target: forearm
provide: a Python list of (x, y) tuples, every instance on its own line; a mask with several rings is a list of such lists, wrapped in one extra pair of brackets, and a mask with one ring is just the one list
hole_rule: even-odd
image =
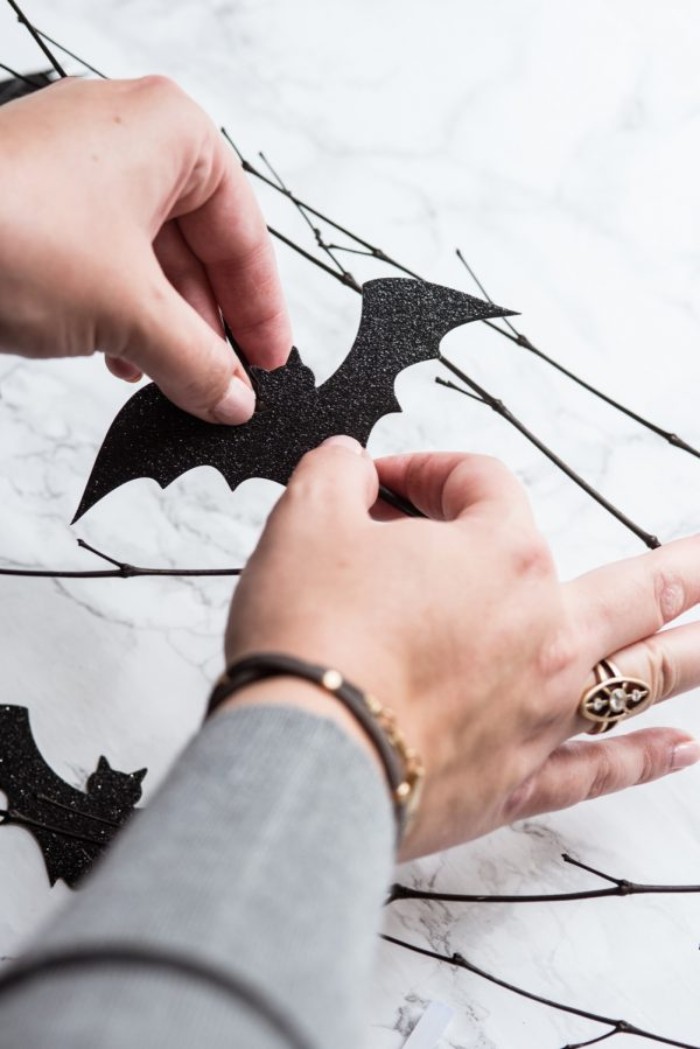
[[(61, 947), (138, 944), (196, 958), (254, 989), (270, 1009), (306, 1035), (310, 1045), (356, 1048), (361, 1044), (363, 1006), (372, 970), (380, 908), (391, 867), (394, 830), (386, 788), (372, 760), (333, 723), (290, 708), (252, 707), (228, 712), (211, 721), (186, 752), (161, 793), (121, 837), (104, 866), (39, 941), (36, 951)], [(276, 1031), (264, 1011), (204, 983), (163, 972), (106, 965), (95, 972), (46, 976), (8, 997), (2, 1015), (3, 1044), (64, 1049), (115, 1049), (134, 1042), (173, 1049), (195, 1045), (281, 1049), (291, 1043)]]

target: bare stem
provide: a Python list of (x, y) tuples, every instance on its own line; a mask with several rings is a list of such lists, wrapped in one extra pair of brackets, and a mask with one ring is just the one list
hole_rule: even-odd
[(700, 893), (700, 884), (665, 885), (637, 883), (624, 879), (616, 878), (598, 870), (566, 854), (562, 854), (563, 861), (587, 872), (611, 884), (609, 888), (557, 894), (522, 894), (512, 895), (468, 894), (455, 894), (426, 891), (399, 884), (393, 885), (386, 901), (387, 905), (398, 900), (410, 899), (446, 902), (487, 903), (525, 903), (556, 902), (595, 899), (606, 897), (651, 894), (685, 894)]
[(457, 952), (451, 955), (443, 955), (382, 933), (381, 938), (388, 942), (418, 954), (472, 973), (519, 996), (561, 1012), (587, 1019), (611, 1028), (610, 1036), (621, 1034), (631, 1034), (680, 1049), (700, 1049), (700, 1046), (666, 1037), (638, 1027), (624, 1020), (617, 1019), (565, 1004), (530, 991), (487, 972), (470, 962), (461, 954)]
[[(612, 407), (664, 439), (670, 444), (683, 450), (700, 459), (700, 450), (690, 445), (676, 434), (668, 431), (606, 394), (564, 366), (535, 346), (525, 334), (517, 330), (513, 323), (507, 318), (501, 318), (502, 322), (510, 329), (510, 334), (492, 321), (484, 321), (487, 325), (519, 346), (526, 349), (575, 383)], [(456, 255), (482, 293), (489, 301), (493, 301), (471, 266), (467, 262), (459, 248), (456, 248)]]
[[(661, 544), (658, 538), (639, 526), (607, 499), (575, 471), (515, 416), (502, 401), (492, 395), (467, 375), (450, 360), (441, 355), (440, 359), (441, 363), (473, 390), (484, 403), (507, 421), (516, 429), (560, 470), (588, 495), (629, 530), (644, 542), (649, 549), (658, 548)], [(453, 384), (451, 388), (461, 393), (467, 392)]]
[(78, 538), (78, 545), (105, 561), (115, 566), (114, 569), (86, 571), (42, 569), (0, 568), (0, 576), (10, 576), (42, 578), (130, 578), (140, 576), (197, 577), (222, 577), (241, 576), (243, 568), (197, 569), (175, 569), (142, 567), (119, 561), (89, 545), (86, 541)]
[(68, 75), (55, 56), (32, 24), (20, 8), (15, 0), (6, 0), (16, 15), (19, 22), (24, 25), (38, 46), (47, 58), (58, 75), (63, 79)]
[(105, 840), (76, 832), (39, 821), (13, 809), (0, 809), (0, 816), (6, 824), (14, 824), (32, 829), (42, 830), (72, 839), (104, 847)]

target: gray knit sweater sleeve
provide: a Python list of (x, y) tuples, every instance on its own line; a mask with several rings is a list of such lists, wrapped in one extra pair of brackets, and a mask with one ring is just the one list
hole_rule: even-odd
[(184, 753), (157, 798), (134, 818), (99, 869), (31, 949), (35, 954), (48, 949), (139, 945), (202, 961), (254, 994), (238, 996), (198, 979), (161, 970), (109, 963), (87, 970), (51, 972), (0, 997), (0, 1048), (5, 1049), (195, 1049), (289, 1049), (295, 1042), (281, 1031), (286, 1025), (316, 1049), (361, 1049), (367, 996), (372, 975), (381, 906), (391, 872), (394, 826), (386, 788), (370, 758), (332, 723), (291, 708), (270, 706), (235, 710), (212, 719)]

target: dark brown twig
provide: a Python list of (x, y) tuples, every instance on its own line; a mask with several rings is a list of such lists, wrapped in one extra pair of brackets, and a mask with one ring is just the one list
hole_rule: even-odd
[[(493, 396), (452, 362), (441, 355), (440, 359), (441, 363), (473, 390), (481, 401), (506, 420), (580, 488), (595, 501), (629, 530), (644, 542), (649, 549), (658, 548), (661, 544), (658, 538), (638, 525), (612, 503), (575, 471), (515, 416), (501, 400)], [(454, 384), (450, 384), (450, 388), (463, 394), (467, 392)]]
[(55, 56), (32, 24), (20, 8), (15, 0), (6, 0), (16, 15), (19, 22), (24, 25), (38, 46), (47, 58), (58, 75), (63, 79), (68, 75)]
[[(435, 960), (470, 972), (521, 997), (564, 1013), (583, 1018), (610, 1028), (607, 1037), (623, 1034), (633, 1035), (680, 1049), (700, 1049), (700, 1046), (659, 1035), (623, 1020), (568, 1005), (535, 993), (498, 977), (482, 969), (469, 961), (459, 952), (449, 955), (444, 955), (393, 937), (387, 934), (382, 934), (381, 939), (407, 950)], [(575, 1049), (571, 1045), (563, 1049)], [(593, 1043), (579, 1043), (584, 1045)]]
[(50, 43), (61, 51), (69, 56), (102, 79), (109, 79), (107, 76), (94, 66), (54, 39), (48, 34), (35, 26), (35, 30), (39, 37)]
[(282, 191), (295, 205), (298, 211), (312, 232), (318, 246), (332, 261), (340, 273), (344, 282), (354, 286), (361, 287), (352, 275), (335, 256), (333, 249), (325, 240), (319, 227), (314, 225), (303, 205), (298, 202), (280, 176), (264, 154), (260, 151), (259, 156)]
[(125, 578), (158, 576), (175, 577), (221, 577), (240, 576), (244, 568), (192, 569), (175, 569), (142, 567), (119, 561), (99, 551), (80, 538), (77, 545), (115, 566), (112, 570), (98, 570), (86, 571), (64, 570), (0, 568), (0, 576), (10, 576), (44, 578)]
[(73, 839), (103, 847), (105, 842), (101, 839), (82, 834), (39, 821), (13, 809), (0, 809), (0, 817), (5, 824), (13, 824), (46, 831)]
[[(292, 192), (283, 188), (252, 165), (243, 155), (225, 128), (221, 127), (222, 133), (237, 155), (244, 170), (288, 198), (296, 207), (318, 218), (331, 227), (364, 247), (369, 255), (416, 279), (421, 279), (419, 275), (388, 255), (381, 249), (375, 246), (299, 198)], [(337, 251), (339, 246), (333, 246)]]
[(44, 794), (38, 793), (34, 795), (37, 800), (66, 812), (74, 816), (101, 823), (114, 828), (118, 829), (122, 826), (118, 821), (112, 820), (102, 816), (84, 811), (58, 801)]
[(674, 885), (636, 883), (625, 879), (618, 879), (597, 870), (573, 858), (567, 854), (563, 854), (562, 860), (594, 875), (612, 884), (610, 888), (553, 894), (512, 894), (508, 895), (488, 894), (461, 894), (426, 891), (399, 884), (394, 884), (386, 900), (387, 904), (406, 899), (446, 902), (483, 903), (550, 903), (579, 900), (599, 899), (605, 897), (622, 897), (646, 894), (700, 894), (700, 884)]
[[(510, 329), (510, 333), (502, 329), (498, 324), (491, 321), (483, 321), (486, 325), (519, 346), (526, 349), (591, 394), (664, 439), (673, 446), (681, 449), (700, 459), (700, 450), (690, 445), (676, 434), (666, 430), (617, 401), (576, 374), (536, 347), (526, 335), (518, 330), (509, 318), (502, 318), (502, 322)], [(493, 301), (473, 269), (467, 261), (458, 247), (455, 253), (487, 301)]]

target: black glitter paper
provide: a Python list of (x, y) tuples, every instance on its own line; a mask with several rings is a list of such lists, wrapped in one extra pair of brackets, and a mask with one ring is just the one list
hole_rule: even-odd
[(286, 365), (271, 372), (251, 368), (257, 396), (257, 409), (251, 421), (238, 427), (208, 424), (175, 407), (152, 383), (134, 395), (116, 417), (99, 452), (74, 520), (78, 519), (108, 493), (132, 479), (149, 476), (164, 487), (195, 466), (210, 465), (220, 471), (232, 489), (248, 478), (265, 478), (285, 484), (302, 456), (331, 435), (349, 434), (365, 445), (376, 422), (385, 415), (401, 410), (393, 391), (396, 376), (408, 366), (439, 357), (439, 341), (452, 329), (475, 320), (505, 316), (512, 313), (459, 291), (426, 282), (389, 277), (364, 284), (360, 327), (352, 349), (338, 370), (320, 388), (294, 348)]
[(7, 809), (1, 811), (1, 823), (24, 826), (35, 837), (42, 851), (51, 885), (60, 878), (72, 887), (89, 869), (133, 810), (141, 795), (141, 783), (148, 770), (144, 769), (128, 774), (112, 769), (106, 758), (100, 756), (96, 771), (88, 778), (85, 792), (72, 787), (61, 779), (44, 760), (32, 736), (27, 708), (2, 704), (0, 708), (0, 788), (8, 798)]
[(30, 94), (52, 83), (56, 77), (51, 71), (47, 71), (28, 75), (25, 79), (14, 78), (0, 81), (0, 105), (10, 102)]

